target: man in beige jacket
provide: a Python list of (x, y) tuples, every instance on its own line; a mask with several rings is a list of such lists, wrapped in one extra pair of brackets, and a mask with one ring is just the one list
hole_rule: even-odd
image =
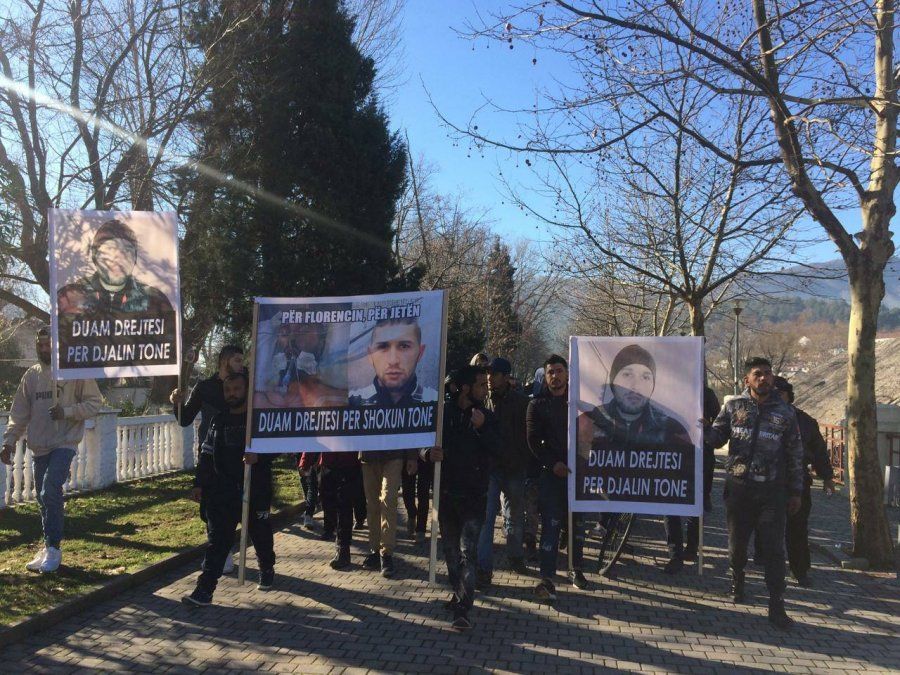
[(78, 380), (55, 383), (58, 394), (54, 403), (50, 366), (51, 344), (49, 330), (43, 326), (36, 334), (36, 348), (39, 362), (27, 370), (23, 376), (14, 398), (0, 456), (0, 461), (8, 465), (12, 463), (15, 443), (25, 434), (33, 456), (33, 476), (42, 519), (45, 546), (26, 567), (29, 571), (53, 572), (58, 569), (62, 558), (60, 548), (63, 531), (63, 486), (69, 477), (71, 464), (84, 432), (84, 420), (96, 415), (101, 405), (101, 397), (95, 380)]

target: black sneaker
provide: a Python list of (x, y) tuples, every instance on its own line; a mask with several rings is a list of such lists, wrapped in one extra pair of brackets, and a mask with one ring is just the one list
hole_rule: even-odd
[(257, 587), (258, 590), (263, 591), (267, 591), (271, 589), (273, 585), (275, 576), (274, 569), (269, 569), (265, 570), (260, 570), (259, 575), (259, 581)]
[(459, 598), (456, 593), (453, 593), (448, 601), (444, 605), (444, 609), (455, 612), (459, 604)]
[(381, 565), (380, 558), (378, 553), (370, 553), (365, 556), (363, 563), (363, 568), (370, 570), (377, 571), (381, 569)]
[(785, 611), (783, 600), (769, 600), (768, 618), (771, 624), (782, 631), (787, 631), (794, 627), (794, 620), (789, 617)]
[(475, 586), (478, 591), (485, 591), (489, 589), (492, 583), (492, 574), (484, 570), (478, 569), (476, 571), (476, 577)]
[(339, 570), (347, 569), (351, 564), (351, 559), (349, 547), (342, 547), (337, 549), (334, 558), (328, 563), (332, 569)]
[(683, 561), (688, 562), (696, 562), (698, 559), (698, 551), (694, 549), (685, 549), (684, 553), (682, 557)]
[(556, 594), (553, 582), (549, 579), (543, 579), (535, 586), (533, 593), (538, 600), (551, 601), (556, 600)]
[(395, 573), (395, 569), (393, 560), (392, 555), (388, 554), (381, 555), (381, 573), (383, 577), (388, 578), (392, 578)]
[(581, 570), (574, 570), (568, 573), (569, 579), (573, 586), (581, 590), (587, 590), (589, 587), (589, 583)]
[(799, 586), (806, 588), (812, 587), (812, 582), (808, 573), (803, 573), (795, 576)]
[(324, 530), (320, 536), (320, 540), (332, 542), (336, 540), (336, 533), (332, 530)]
[(181, 600), (183, 604), (191, 606), (199, 606), (203, 607), (211, 605), (212, 597), (212, 593), (205, 591), (198, 587), (190, 594), (182, 596)]
[(663, 568), (665, 573), (674, 575), (680, 572), (684, 566), (684, 562), (681, 558), (676, 556), (669, 559)]
[(470, 629), (472, 625), (466, 614), (466, 613), (460, 611), (456, 614), (451, 626), (455, 629), (462, 631)]

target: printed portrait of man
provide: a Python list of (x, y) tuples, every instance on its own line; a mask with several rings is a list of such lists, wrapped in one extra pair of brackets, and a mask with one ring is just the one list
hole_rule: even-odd
[(91, 275), (57, 289), (57, 305), (60, 318), (103, 318), (107, 316), (119, 318), (123, 315), (139, 314), (143, 317), (162, 318), (166, 320), (166, 332), (175, 333), (175, 312), (167, 296), (157, 288), (141, 282), (135, 278), (134, 273), (138, 260), (139, 246), (137, 236), (129, 225), (119, 219), (110, 219), (101, 224), (94, 234), (90, 247), (91, 261), (95, 271)]
[(437, 401), (438, 395), (437, 391), (420, 383), (417, 376), (417, 367), (426, 349), (426, 345), (422, 344), (422, 332), (417, 320), (412, 318), (378, 320), (372, 330), (370, 343), (367, 348), (367, 357), (373, 368), (375, 375), (370, 385), (350, 392), (349, 403), (354, 406), (398, 406)]
[(628, 449), (632, 448), (639, 449), (673, 451), (695, 447), (684, 425), (654, 404), (652, 398), (656, 384), (656, 364), (652, 354), (635, 343), (622, 348), (615, 357), (609, 371), (609, 384), (614, 398), (607, 403), (597, 406), (592, 410), (579, 415), (577, 423), (577, 447), (579, 459), (586, 457), (590, 450), (598, 451)]

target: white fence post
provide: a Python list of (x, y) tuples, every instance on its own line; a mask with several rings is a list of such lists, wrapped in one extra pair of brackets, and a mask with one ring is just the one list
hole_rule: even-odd
[(180, 464), (179, 468), (185, 470), (194, 468), (195, 464), (195, 438), (196, 426), (192, 424), (180, 429), (178, 436), (180, 440)]
[(100, 412), (95, 419), (95, 426), (92, 436), (93, 445), (90, 449), (91, 455), (90, 472), (92, 489), (101, 489), (115, 483), (117, 478), (117, 447), (118, 443), (117, 424), (118, 420), (117, 415), (119, 411), (114, 409), (108, 409)]

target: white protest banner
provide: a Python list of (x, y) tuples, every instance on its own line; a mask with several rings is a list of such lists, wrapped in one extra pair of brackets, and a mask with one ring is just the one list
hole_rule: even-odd
[(254, 354), (249, 447), (255, 452), (328, 451), (361, 451), (420, 448), (435, 445), (441, 367), (444, 357), (442, 334), (444, 291), (423, 291), (382, 295), (321, 298), (258, 298), (254, 335)]
[(101, 378), (176, 375), (180, 364), (180, 289), (178, 259), (177, 219), (174, 213), (59, 210), (49, 210), (50, 284), (51, 288), (52, 370), (54, 379)]
[(699, 516), (702, 511), (702, 430), (699, 425), (702, 414), (703, 376), (702, 337), (570, 337), (569, 466), (574, 470), (569, 476), (569, 508), (575, 512), (601, 512)]

